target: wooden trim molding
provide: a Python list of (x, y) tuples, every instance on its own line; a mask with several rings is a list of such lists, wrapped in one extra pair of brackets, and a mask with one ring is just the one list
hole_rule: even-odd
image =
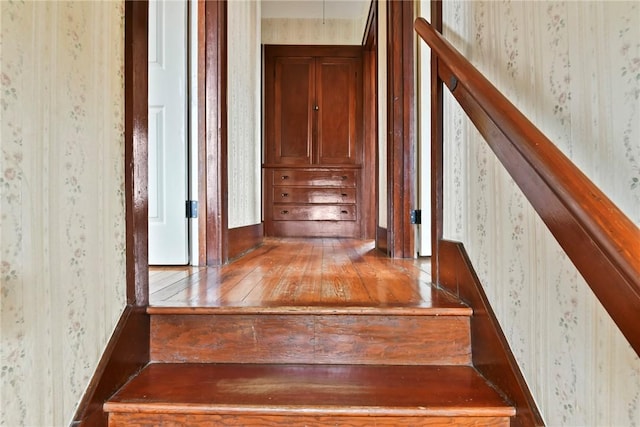
[(368, 13), (364, 31), (363, 33), (362, 46), (368, 49), (375, 47), (375, 43), (377, 40), (377, 17), (378, 1), (372, 1), (370, 5)]
[(125, 6), (125, 151), (126, 256), (127, 303), (145, 307), (148, 303), (148, 145), (148, 1), (126, 1)]
[(264, 227), (262, 223), (252, 225), (229, 229), (228, 234), (228, 239), (229, 243), (228, 254), (229, 259), (233, 259), (261, 245), (263, 241), (264, 231)]
[(227, 35), (226, 27), (227, 23), (227, 1), (206, 1), (205, 6), (206, 49), (205, 56), (206, 81), (205, 92), (206, 174), (206, 196), (203, 207), (206, 217), (207, 229), (206, 233), (207, 255), (207, 265), (223, 265), (228, 259), (228, 204), (227, 191), (228, 187), (227, 166)]
[[(440, 283), (439, 274), (440, 263), (439, 258), (439, 243), (443, 239), (444, 203), (444, 195), (443, 172), (444, 167), (443, 148), (443, 122), (444, 118), (443, 97), (443, 83), (438, 74), (438, 55), (431, 50), (431, 168), (431, 205), (432, 263), (432, 277), (435, 283)], [(442, 2), (438, 0), (431, 0), (431, 16), (432, 24), (436, 30), (441, 32), (443, 27), (442, 14)]]
[(139, 372), (147, 365), (150, 359), (150, 347), (149, 343), (150, 329), (149, 315), (145, 312), (145, 308), (127, 305), (109, 341), (93, 376), (78, 407), (71, 426), (76, 427), (106, 427), (108, 423), (107, 415), (103, 410), (103, 404), (110, 397), (131, 378)]
[(410, 222), (410, 212), (415, 200), (414, 180), (415, 150), (415, 125), (416, 121), (415, 106), (414, 36), (412, 28), (414, 17), (414, 2), (402, 1), (388, 1), (387, 5), (388, 9), (387, 31), (388, 119), (387, 127), (388, 131), (388, 173), (387, 182), (389, 199), (388, 203), (389, 253), (392, 258), (408, 258), (414, 256), (414, 229)]
[(440, 242), (441, 279), (440, 286), (455, 295), (470, 306), (473, 310), (471, 325), (472, 359), (473, 365), (482, 375), (499, 389), (516, 408), (516, 414), (511, 423), (512, 426), (544, 426), (544, 422), (510, 348), (462, 243), (444, 240)]
[(538, 129), (459, 52), (423, 19), (417, 19), (416, 30), (438, 56), (438, 75), (446, 85), (549, 229), (636, 352), (640, 356), (640, 329), (636, 326), (640, 304), (640, 229), (597, 187)]
[(198, 253), (197, 255), (198, 265), (207, 265), (207, 212), (206, 208), (207, 192), (207, 163), (205, 113), (206, 61), (206, 29), (205, 0), (198, 0), (197, 5), (197, 23), (198, 27), (197, 42), (197, 100), (198, 110), (196, 113), (198, 116), (197, 120), (198, 180), (198, 200), (201, 201), (201, 212), (204, 213), (198, 223)]

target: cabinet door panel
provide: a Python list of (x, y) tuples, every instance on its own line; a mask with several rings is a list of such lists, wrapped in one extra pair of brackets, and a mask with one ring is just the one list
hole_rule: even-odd
[(314, 101), (313, 96), (315, 92), (314, 59), (309, 57), (278, 57), (275, 64), (274, 112), (275, 162), (286, 164), (312, 164), (312, 147), (313, 105)]
[(317, 99), (318, 103), (317, 118), (317, 147), (319, 164), (347, 164), (356, 163), (357, 159), (356, 147), (358, 134), (357, 127), (358, 110), (357, 99), (358, 88), (357, 67), (358, 61), (353, 58), (318, 58), (316, 64), (318, 76), (317, 81)]

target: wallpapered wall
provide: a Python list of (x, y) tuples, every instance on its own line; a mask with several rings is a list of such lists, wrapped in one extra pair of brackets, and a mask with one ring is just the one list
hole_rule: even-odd
[(387, 185), (387, 79), (387, 7), (386, 0), (378, 0), (378, 7), (377, 11), (378, 17), (377, 27), (378, 35), (378, 55), (377, 59), (378, 63), (378, 146), (377, 152), (378, 156), (378, 226), (386, 228), (388, 224)]
[(302, 19), (277, 18), (264, 18), (262, 21), (262, 43), (269, 44), (319, 45), (330, 44), (361, 45), (364, 30), (363, 23), (363, 19), (324, 19)]
[(229, 1), (228, 6), (228, 104), (228, 227), (232, 228), (261, 223), (261, 218), (261, 54), (260, 45), (261, 41), (260, 2), (252, 1)]
[(68, 424), (124, 305), (125, 293), (125, 237), (123, 183), (123, 6), (121, 2), (37, 2), (1, 1), (1, 141), (2, 159), (0, 180), (1, 198), (1, 285), (0, 318), (1, 399), (0, 426), (48, 426)]
[[(449, 97), (446, 114), (446, 193), (445, 236), (465, 242), (485, 289), (548, 425), (555, 426), (640, 426), (640, 361), (548, 231), (490, 151)], [(639, 225), (640, 215), (640, 2), (588, 2), (444, 1), (445, 34), (509, 98)]]

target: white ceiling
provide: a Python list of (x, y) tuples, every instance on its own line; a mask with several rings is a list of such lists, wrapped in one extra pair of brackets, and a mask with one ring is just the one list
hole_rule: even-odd
[(261, 4), (262, 18), (287, 18), (326, 19), (366, 19), (371, 4), (371, 0), (344, 0), (340, 1), (332, 0), (262, 0)]

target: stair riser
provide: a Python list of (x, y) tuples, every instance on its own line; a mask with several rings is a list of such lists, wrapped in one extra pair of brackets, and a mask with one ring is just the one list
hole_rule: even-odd
[(208, 415), (174, 414), (115, 413), (111, 413), (109, 419), (109, 427), (119, 427), (123, 426), (132, 427), (146, 427), (150, 426), (177, 427), (218, 426), (241, 426), (246, 427), (259, 426), (317, 427), (336, 426), (348, 427), (365, 426), (388, 427), (452, 426), (463, 427), (509, 427), (509, 417), (409, 417), (369, 416), (355, 417), (337, 416), (327, 417), (319, 416), (315, 417), (310, 416), (244, 415)]
[(471, 361), (469, 318), (462, 316), (329, 315), (248, 315), (152, 315), (151, 320), (151, 359), (156, 362), (225, 363), (280, 363), (347, 364), (469, 365)]

